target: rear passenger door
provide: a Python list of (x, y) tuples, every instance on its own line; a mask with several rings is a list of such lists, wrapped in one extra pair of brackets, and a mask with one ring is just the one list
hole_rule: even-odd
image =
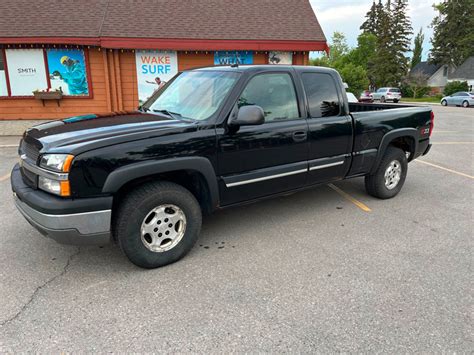
[(350, 167), (353, 131), (352, 133), (352, 117), (345, 113), (343, 94), (335, 77), (328, 73), (303, 72), (301, 76), (307, 100), (309, 135), (309, 184), (325, 182), (341, 179), (346, 175)]

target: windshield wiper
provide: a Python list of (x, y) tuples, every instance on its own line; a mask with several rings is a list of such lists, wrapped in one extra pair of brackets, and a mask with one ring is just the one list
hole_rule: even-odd
[(174, 112), (171, 112), (165, 109), (157, 110), (158, 109), (153, 109), (153, 112), (156, 112), (165, 114), (170, 117), (176, 120), (180, 120), (183, 119), (182, 115), (178, 113)]

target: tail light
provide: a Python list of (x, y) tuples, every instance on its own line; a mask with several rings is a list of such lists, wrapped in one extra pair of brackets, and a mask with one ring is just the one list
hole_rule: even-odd
[(429, 136), (431, 137), (434, 126), (434, 113), (435, 112), (431, 111), (430, 116), (430, 121), (429, 132)]

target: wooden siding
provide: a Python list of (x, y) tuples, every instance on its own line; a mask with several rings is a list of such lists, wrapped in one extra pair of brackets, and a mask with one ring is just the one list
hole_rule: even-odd
[[(32, 98), (0, 98), (0, 120), (25, 119), (31, 120), (40, 119), (56, 119), (79, 115), (94, 113), (105, 113), (113, 111), (133, 110), (137, 108), (138, 100), (137, 82), (135, 60), (135, 53), (130, 51), (86, 49), (89, 54), (90, 78), (92, 85), (92, 98), (65, 98), (60, 101), (60, 106), (58, 107), (56, 101), (45, 101), (45, 107), (40, 100)], [(212, 52), (206, 53), (178, 52), (178, 71), (205, 66), (212, 66), (214, 62), (214, 56)], [(307, 65), (309, 57), (308, 53), (293, 54), (293, 65)], [(254, 64), (268, 64), (268, 54), (261, 52), (254, 54)]]

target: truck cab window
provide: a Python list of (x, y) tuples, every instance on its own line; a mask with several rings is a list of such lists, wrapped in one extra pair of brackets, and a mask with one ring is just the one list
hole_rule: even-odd
[(310, 117), (318, 118), (323, 117), (336, 116), (340, 114), (340, 102), (337, 91), (335, 82), (330, 75), (323, 73), (303, 73), (302, 79), (308, 101), (310, 113)]
[(294, 85), (289, 74), (285, 73), (273, 74), (261, 74), (256, 76), (251, 79), (242, 93), (238, 101), (238, 106), (253, 105), (258, 105), (264, 110), (266, 122), (280, 120), (300, 118)]

